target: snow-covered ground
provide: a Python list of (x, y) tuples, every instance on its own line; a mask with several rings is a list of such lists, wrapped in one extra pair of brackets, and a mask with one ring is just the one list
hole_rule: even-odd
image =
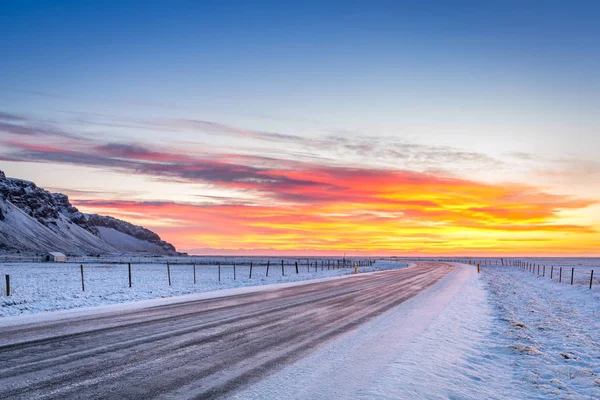
[(495, 314), (488, 297), (483, 280), (474, 267), (462, 265), (440, 283), (363, 326), (324, 346), (308, 357), (284, 368), (278, 373), (236, 395), (233, 399), (330, 399), (334, 398), (365, 399), (528, 399), (529, 389), (521, 386), (519, 378), (511, 373), (511, 366), (518, 358), (508, 347), (508, 341), (501, 337), (503, 325)]
[[(101, 263), (84, 263), (84, 275), (85, 291), (82, 290), (80, 264), (32, 263), (4, 263), (0, 265), (0, 317), (84, 307), (88, 307), (148, 299), (170, 297), (233, 288), (306, 280), (353, 274), (353, 268), (327, 269), (326, 259), (321, 267), (321, 259), (308, 259), (309, 269), (306, 259), (299, 260), (299, 274), (295, 270), (296, 259), (285, 259), (285, 275), (282, 277), (281, 260), (270, 259), (269, 276), (266, 276), (266, 259), (252, 258), (210, 258), (213, 265), (196, 265), (196, 283), (194, 284), (194, 268), (192, 264), (182, 264), (184, 260), (193, 261), (185, 258), (158, 258), (165, 263), (132, 264), (132, 287), (129, 288), (128, 268), (127, 264)], [(407, 263), (379, 261), (372, 266), (360, 266), (359, 273), (386, 269), (405, 268)], [(4, 279), (5, 274), (10, 275), (11, 297), (5, 296)], [(171, 287), (168, 281), (167, 261), (170, 261)], [(221, 276), (220, 281), (217, 263), (221, 263)], [(254, 262), (250, 279), (250, 261)], [(196, 259), (200, 262), (207, 262), (207, 259)], [(233, 262), (237, 262), (235, 270), (235, 280)], [(314, 262), (318, 263), (315, 271)]]
[(558, 282), (561, 278), (559, 273), (562, 267), (562, 283), (566, 283), (570, 284), (571, 275), (573, 272), (573, 284), (580, 285), (589, 286), (591, 275), (591, 271), (594, 270), (593, 282), (593, 286), (600, 287), (600, 259), (596, 258), (525, 258), (519, 260), (535, 265), (531, 272), (537, 275), (539, 265), (539, 274), (543, 276), (545, 267), (545, 277), (549, 279), (552, 271), (552, 279)]
[[(368, 323), (323, 346), (307, 357), (282, 368), (279, 372), (237, 394), (236, 399), (317, 399), (326, 398), (393, 399), (403, 398), (420, 399), (600, 399), (600, 283), (590, 291), (585, 283), (570, 285), (570, 274), (563, 275), (563, 283), (525, 271), (514, 267), (500, 267), (490, 261), (478, 275), (474, 266), (456, 264), (458, 269), (433, 287)], [(305, 261), (297, 275), (292, 260), (286, 260), (286, 275), (282, 277), (280, 261), (272, 260), (268, 279), (265, 266), (253, 266), (253, 279), (249, 279), (249, 265), (237, 266), (235, 279), (230, 258), (222, 269), (219, 283), (217, 267), (213, 265), (197, 266), (197, 284), (193, 283), (192, 265), (171, 265), (171, 284), (169, 288), (166, 264), (136, 264), (132, 265), (133, 289), (128, 287), (127, 266), (116, 264), (85, 264), (86, 292), (82, 292), (78, 265), (0, 263), (0, 274), (10, 273), (13, 284), (13, 297), (0, 297), (0, 312), (5, 316), (32, 313), (45, 310), (69, 309), (108, 304), (144, 299), (153, 302), (161, 298), (220, 289), (251, 290), (251, 286), (335, 277), (352, 273), (351, 269), (306, 268)], [(541, 259), (529, 261), (536, 264), (560, 267), (569, 272), (572, 265), (584, 274), (600, 265), (597, 259)], [(407, 267), (404, 263), (379, 261), (372, 267), (361, 267), (360, 272)]]
[[(591, 291), (584, 286), (560, 284), (514, 268), (488, 266), (478, 275), (474, 266), (457, 265), (457, 270), (434, 287), (336, 341), (326, 345), (308, 357), (284, 368), (278, 373), (238, 394), (235, 399), (314, 399), (329, 398), (386, 399), (600, 399), (600, 291)], [(597, 260), (588, 261), (592, 266)]]
[[(483, 269), (483, 275), (495, 312), (503, 323), (500, 333), (504, 341), (508, 340), (508, 346), (518, 357), (513, 366), (513, 374), (519, 378), (523, 386), (531, 388), (531, 394), (527, 398), (600, 399), (600, 291), (598, 286), (593, 290), (589, 290), (586, 285), (560, 284), (549, 279), (515, 268), (501, 268), (492, 267)], [(598, 264), (598, 260), (582, 259), (579, 267), (589, 269)], [(545, 262), (546, 266), (557, 263)]]
[[(556, 281), (562, 280), (562, 282), (570, 284), (571, 278), (571, 274), (573, 274), (573, 284), (589, 286), (591, 275), (591, 271), (594, 270), (593, 281), (593, 286), (600, 286), (600, 258), (499, 258), (463, 258), (467, 264), (469, 261), (474, 265), (481, 264), (482, 267), (497, 266), (514, 266), (519, 262), (527, 268), (526, 264), (531, 268), (530, 272), (536, 274), (543, 275), (549, 279), (551, 277)], [(429, 260), (438, 261), (458, 261), (454, 258), (447, 259), (431, 258), (408, 258), (407, 261), (425, 261)], [(560, 273), (562, 268), (562, 279)]]

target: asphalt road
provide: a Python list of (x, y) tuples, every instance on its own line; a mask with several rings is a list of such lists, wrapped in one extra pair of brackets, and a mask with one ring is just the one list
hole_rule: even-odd
[(387, 271), (221, 298), (184, 302), (129, 311), (112, 312), (49, 322), (0, 328), (0, 399), (113, 399), (188, 398), (206, 399), (222, 398), (307, 354), (316, 348), (410, 298), (442, 279), (454, 267), (438, 263), (423, 263), (406, 270)]

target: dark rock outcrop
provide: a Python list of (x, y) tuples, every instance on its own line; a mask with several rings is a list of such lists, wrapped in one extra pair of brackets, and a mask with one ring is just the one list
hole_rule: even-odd
[[(51, 193), (37, 186), (32, 182), (11, 178), (6, 178), (4, 172), (0, 171), (0, 200), (10, 203), (41, 224), (55, 231), (60, 230), (59, 221), (63, 221), (62, 225), (69, 229), (72, 223), (100, 238), (101, 237), (97, 227), (110, 228), (122, 233), (153, 244), (157, 246), (157, 253), (166, 254), (177, 254), (175, 247), (171, 244), (163, 240), (155, 233), (145, 228), (112, 217), (93, 214), (86, 214), (82, 213), (70, 203), (68, 196), (58, 193)], [(4, 221), (5, 215), (1, 203), (0, 208), (0, 221)], [(115, 243), (106, 247), (114, 249)], [(0, 243), (0, 250), (3, 244)]]

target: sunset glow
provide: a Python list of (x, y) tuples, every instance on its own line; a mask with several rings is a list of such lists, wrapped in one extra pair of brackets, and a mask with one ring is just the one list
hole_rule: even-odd
[[(0, 88), (0, 167), (8, 176), (31, 180), (54, 191), (66, 193), (81, 211), (110, 215), (150, 228), (182, 251), (198, 254), (327, 254), (418, 255), (439, 254), (577, 255), (600, 256), (600, 184), (597, 49), (595, 21), (579, 14), (575, 20), (551, 7), (529, 19), (501, 6), (491, 14), (484, 8), (453, 16), (456, 20), (410, 17), (426, 12), (415, 5), (391, 14), (362, 9), (313, 11), (313, 4), (293, 14), (321, 33), (310, 38), (292, 23), (279, 25), (290, 17), (275, 5), (250, 23), (243, 18), (244, 12), (218, 12), (198, 7), (189, 19), (176, 8), (177, 25), (160, 26), (158, 9), (125, 10), (115, 4), (110, 25), (101, 34), (85, 27), (96, 11), (83, 5), (68, 9), (74, 22), (49, 30), (56, 52), (49, 55), (38, 41), (25, 35), (31, 22), (21, 25), (22, 10), (16, 7), (2, 29), (6, 42), (28, 48), (29, 60), (7, 60), (0, 68), (7, 83)], [(555, 47), (549, 48), (555, 33), (543, 17), (561, 15), (565, 29)], [(132, 32), (126, 15), (139, 12), (139, 26)], [(333, 23), (325, 24), (314, 15), (331, 15)], [(487, 20), (512, 29), (495, 31)], [(2, 49), (18, 58), (19, 48)], [(588, 50), (585, 58), (573, 48)]]

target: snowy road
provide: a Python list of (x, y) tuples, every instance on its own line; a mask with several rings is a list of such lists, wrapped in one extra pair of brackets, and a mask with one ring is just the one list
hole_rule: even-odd
[(413, 268), (365, 274), (277, 289), (206, 300), (190, 301), (135, 310), (112, 312), (32, 324), (0, 327), (0, 388), (4, 397), (17, 399), (64, 398), (224, 398), (299, 359), (321, 345), (391, 309), (436, 283), (455, 268), (444, 264), (422, 263)]

